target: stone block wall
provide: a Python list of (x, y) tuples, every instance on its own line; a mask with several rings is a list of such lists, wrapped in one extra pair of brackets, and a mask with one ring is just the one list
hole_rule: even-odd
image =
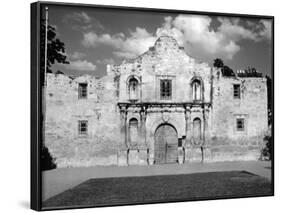
[[(264, 146), (264, 142), (263, 139), (268, 129), (267, 112), (267, 97), (266, 78), (248, 78), (226, 77), (218, 75), (220, 76), (214, 76), (213, 89), (213, 95), (211, 119), (211, 131), (209, 141), (207, 145), (210, 149), (212, 156), (211, 161), (234, 160), (257, 160), (260, 156), (261, 150)], [(236, 130), (236, 118), (245, 118), (245, 130), (241, 132)], [(233, 84), (239, 84), (241, 89), (241, 94), (240, 98), (234, 98), (233, 91)]]
[[(101, 79), (96, 79), (91, 76), (85, 76), (74, 79), (72, 79), (65, 75), (59, 74), (60, 75), (48, 74), (46, 96), (46, 109), (45, 132), (45, 143), (56, 160), (58, 167), (104, 165), (117, 164), (117, 157), (118, 147), (121, 142), (120, 129), (120, 119), (119, 110), (116, 104), (116, 96), (113, 77), (107, 76)], [(88, 83), (88, 95), (87, 99), (78, 99), (78, 83), (84, 83)], [(78, 134), (78, 120), (88, 120), (88, 134), (82, 136)]]

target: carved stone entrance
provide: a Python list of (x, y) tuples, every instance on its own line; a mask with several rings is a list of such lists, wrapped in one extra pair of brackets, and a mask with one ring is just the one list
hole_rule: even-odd
[(177, 163), (178, 159), (178, 137), (176, 129), (171, 125), (169, 124), (162, 124), (156, 129), (155, 134), (155, 143), (154, 156), (155, 162), (156, 164), (171, 163)]

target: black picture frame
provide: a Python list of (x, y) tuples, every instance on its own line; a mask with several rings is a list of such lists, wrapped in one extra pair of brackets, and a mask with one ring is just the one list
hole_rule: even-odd
[[(31, 157), (31, 180), (30, 184), (31, 188), (31, 209), (38, 211), (46, 210), (65, 209), (72, 209), (94, 207), (102, 207), (100, 206), (85, 206), (53, 208), (42, 208), (42, 179), (40, 159), (41, 147), (43, 137), (43, 133), (42, 129), (43, 125), (43, 113), (42, 97), (44, 77), (40, 71), (40, 55), (42, 54), (40, 51), (40, 19), (43, 7), (52, 5), (53, 6), (66, 6), (70, 7), (105, 8), (124, 11), (133, 11), (152, 12), (172, 14), (178, 13), (185, 14), (203, 15), (232, 17), (253, 18), (258, 18), (267, 19), (272, 21), (272, 56), (271, 58), (272, 68), (271, 72), (272, 76), (272, 86), (271, 90), (272, 96), (271, 105), (272, 109), (272, 126), (271, 131), (273, 143), (272, 144), (272, 165), (271, 174), (272, 194), (267, 196), (274, 196), (274, 16), (262, 15), (239, 14), (235, 13), (223, 13), (199, 11), (174, 10), (152, 8), (130, 7), (99, 5), (72, 3), (65, 3), (42, 1), (31, 3), (31, 77), (30, 75), (31, 82)], [(191, 201), (191, 200), (168, 200), (163, 201), (140, 203), (117, 204), (118, 206), (123, 205), (150, 204), (155, 203), (178, 202)], [(202, 199), (192, 199), (193, 201), (222, 199), (237, 198), (241, 198), (241, 196), (237, 197), (214, 198)], [(116, 206), (108, 204), (104, 206)], [(259, 195), (255, 195), (254, 197), (259, 197)]]

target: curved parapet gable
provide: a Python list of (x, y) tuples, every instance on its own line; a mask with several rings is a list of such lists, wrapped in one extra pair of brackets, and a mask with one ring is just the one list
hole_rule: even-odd
[(159, 90), (160, 90), (159, 86), (161, 79), (172, 79), (172, 91), (173, 89), (172, 101), (182, 102), (187, 102), (192, 101), (191, 95), (190, 80), (195, 76), (201, 79), (202, 85), (206, 85), (204, 89), (205, 94), (203, 94), (205, 100), (210, 101), (210, 86), (209, 82), (211, 81), (211, 67), (206, 63), (199, 63), (185, 52), (184, 48), (179, 45), (175, 38), (167, 35), (161, 35), (155, 42), (154, 46), (150, 47), (145, 53), (133, 59), (125, 60), (119, 65), (112, 66), (112, 72), (113, 72), (120, 77), (119, 85), (120, 93), (119, 102), (125, 102), (129, 100), (126, 88), (127, 83), (130, 76), (137, 76), (141, 81), (140, 89), (141, 91), (141, 99), (138, 101), (154, 102), (160, 100)]

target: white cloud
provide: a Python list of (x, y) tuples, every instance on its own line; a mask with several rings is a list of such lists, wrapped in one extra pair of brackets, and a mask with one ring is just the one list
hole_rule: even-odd
[(115, 64), (116, 63), (114, 59), (112, 58), (106, 58), (104, 59), (95, 61), (97, 62), (97, 63), (106, 65), (109, 64)]
[(94, 32), (89, 32), (84, 34), (84, 40), (83, 38), (82, 44), (87, 47), (87, 46), (89, 47), (90, 46), (95, 47), (101, 44), (102, 44), (115, 47), (116, 48), (120, 48), (121, 44), (122, 45), (124, 37), (123, 34), (117, 34), (112, 36), (109, 34), (104, 34), (98, 35)]
[(270, 21), (268, 20), (261, 20), (259, 23), (258, 27), (260, 30), (258, 33), (260, 38), (263, 39), (265, 39), (271, 41), (272, 37), (272, 25)]
[(257, 41), (257, 34), (253, 31), (243, 26), (239, 25), (239, 19), (231, 20), (233, 19), (225, 18), (220, 18), (218, 19), (221, 24), (219, 28), (217, 33), (221, 33), (225, 38), (233, 41), (238, 41), (242, 39), (249, 39), (255, 41)]
[(67, 14), (63, 17), (63, 22), (66, 23), (73, 22), (78, 23), (82, 23), (86, 24), (90, 23), (92, 19), (87, 13), (82, 11), (83, 12), (75, 12)]
[(68, 64), (64, 64), (64, 67), (69, 70), (80, 71), (95, 71), (96, 69), (96, 65), (93, 64), (93, 63), (86, 60), (73, 60), (75, 61), (70, 61), (70, 63)]
[(147, 29), (137, 27), (135, 31), (131, 32), (130, 31), (130, 36), (126, 38), (124, 34), (120, 33), (112, 35), (108, 34), (103, 34), (99, 35), (94, 32), (89, 32), (84, 34), (84, 38), (83, 39), (82, 44), (87, 47), (95, 47), (99, 45), (105, 45), (110, 46), (116, 49), (117, 50), (113, 52), (116, 56), (120, 57), (131, 58), (143, 53), (143, 52), (147, 51), (148, 48), (153, 45), (156, 39), (157, 38), (145, 30)]
[(252, 41), (257, 42), (271, 38), (271, 27), (269, 21), (261, 20), (260, 22), (244, 21), (243, 25), (240, 18), (217, 18), (218, 25), (216, 29), (211, 26), (212, 20), (209, 16), (187, 15), (179, 15), (176, 17), (165, 17), (164, 21), (161, 27), (158, 28), (155, 33), (149, 33), (146, 29), (138, 27), (127, 36), (122, 33), (116, 34), (98, 34), (93, 31), (84, 34), (82, 44), (87, 47), (96, 47), (100, 45), (106, 45), (112, 47), (114, 55), (121, 58), (132, 58), (137, 56), (148, 50), (149, 47), (153, 45), (158, 36), (165, 34), (170, 34), (176, 38), (180, 45), (185, 46), (187, 51), (198, 58), (211, 58), (220, 57), (228, 59), (232, 59), (235, 54), (241, 50), (239, 41), (247, 39)]
[[(205, 57), (224, 57), (228, 59), (232, 59), (232, 58), (241, 48), (239, 45), (239, 41), (246, 39), (251, 40), (257, 42), (266, 39), (270, 38), (267, 32), (270, 27), (262, 27), (261, 25), (267, 26), (263, 22), (259, 22), (256, 26), (258, 25), (260, 29), (258, 31), (252, 28), (247, 28), (241, 24), (239, 18), (232, 19), (228, 18), (218, 18), (219, 25), (217, 29), (215, 30), (211, 28), (211, 23), (212, 19), (207, 16), (181, 15), (174, 18), (170, 17), (166, 17), (164, 23), (161, 28), (157, 28), (157, 34), (158, 36), (166, 32), (173, 35), (177, 39), (181, 45), (186, 46), (188, 51), (195, 53), (200, 56)], [(247, 25), (255, 25), (251, 22), (247, 22)]]
[(74, 52), (69, 54), (69, 58), (72, 60), (82, 59), (86, 57), (86, 54), (81, 52), (76, 51)]
[(138, 56), (139, 54), (136, 53), (137, 52), (138, 52), (140, 51), (136, 51), (136, 52), (134, 53), (132, 53), (133, 51), (131, 50), (127, 51), (123, 50), (121, 51), (114, 51), (113, 54), (118, 57), (121, 58), (126, 58), (128, 59), (133, 58)]
[(91, 18), (87, 13), (83, 12), (79, 13), (81, 14), (77, 14), (78, 16), (78, 18), (82, 19), (85, 23), (89, 23), (92, 19)]
[(73, 28), (71, 29), (80, 30), (86, 31), (92, 29), (104, 29), (103, 25), (95, 18), (83, 11), (79, 12), (75, 12), (68, 14), (63, 17), (63, 22), (69, 25)]

